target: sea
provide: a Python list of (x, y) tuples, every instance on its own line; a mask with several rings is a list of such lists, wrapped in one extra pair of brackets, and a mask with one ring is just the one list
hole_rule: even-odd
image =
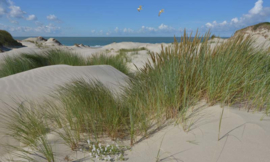
[[(93, 47), (100, 47), (116, 42), (116, 43), (125, 42), (129, 42), (148, 43), (170, 43), (174, 42), (174, 38), (172, 37), (53, 37), (64, 45), (67, 46), (72, 46), (75, 44), (80, 44), (87, 45)], [(30, 37), (14, 37), (14, 39), (18, 40), (22, 40)], [(177, 41), (180, 41), (181, 38), (179, 37), (178, 36)], [(44, 37), (45, 39), (49, 39), (51, 37)], [(227, 37), (221, 37), (224, 38), (229, 38)]]

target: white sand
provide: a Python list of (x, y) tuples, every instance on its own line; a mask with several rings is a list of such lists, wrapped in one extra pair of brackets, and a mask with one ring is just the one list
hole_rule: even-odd
[[(198, 108), (191, 116), (186, 126), (190, 126), (190, 132), (184, 132), (181, 125), (176, 126), (170, 125), (138, 143), (127, 154), (128, 161), (135, 162), (155, 162), (160, 147), (159, 161), (206, 162), (268, 162), (270, 158), (270, 117), (260, 121), (263, 114), (259, 113), (252, 114), (232, 108), (226, 107), (222, 123), (221, 134), (221, 138), (218, 142), (218, 130), (220, 114), (222, 109), (218, 105), (210, 107), (206, 106)], [(27, 98), (31, 100), (40, 99), (53, 91), (58, 85), (62, 85), (69, 82), (72, 78), (82, 78), (86, 80), (92, 80), (97, 79), (113, 90), (119, 91), (119, 84), (126, 84), (127, 76), (110, 66), (87, 66), (75, 67), (64, 65), (57, 65), (53, 66), (43, 67), (20, 73), (11, 76), (0, 78), (0, 99), (8, 104), (13, 105), (13, 101), (9, 96), (22, 98)], [(57, 48), (65, 49), (73, 51), (84, 57), (89, 57), (97, 53), (102, 53), (109, 49), (108, 55), (115, 55), (119, 49), (125, 48), (128, 49), (145, 47), (152, 52), (156, 53), (161, 51), (160, 44), (135, 43), (129, 42), (115, 43), (100, 48), (82, 47), (73, 47), (57, 46)], [(80, 161), (91, 161), (87, 153), (77, 152), (72, 152), (55, 134), (48, 134), (48, 140), (53, 144), (53, 148), (56, 153), (56, 157), (57, 161), (63, 161), (67, 154), (72, 160), (86, 158)], [(18, 55), (22, 53), (36, 52), (38, 53), (45, 49), (40, 49), (30, 42), (23, 42), (26, 47), (5, 52), (0, 54), (0, 62), (6, 56)], [(134, 64), (141, 68), (150, 57), (145, 49), (137, 54), (127, 53), (132, 57), (132, 62), (128, 64), (132, 71), (136, 71)], [(0, 160), (4, 161), (10, 155), (5, 153), (4, 148), (0, 148)], [(11, 138), (4, 137), (0, 137), (0, 142), (7, 142), (14, 143)], [(0, 102), (0, 112), (10, 108), (2, 102)], [(217, 42), (225, 40), (214, 40), (214, 44), (221, 44)], [(38, 161), (45, 161), (41, 159), (37, 158)], [(165, 47), (171, 44), (164, 44)]]
[[(226, 107), (222, 123), (220, 139), (218, 142), (218, 136), (219, 120), (222, 109), (218, 106), (206, 107), (207, 108), (202, 109), (197, 116), (190, 120), (191, 122), (196, 121), (189, 132), (184, 132), (181, 126), (169, 126), (155, 134), (151, 137), (137, 144), (132, 150), (129, 155), (129, 161), (133, 162), (138, 161), (142, 162), (155, 161), (160, 147), (160, 161), (210, 162), (268, 162), (270, 158), (270, 135), (269, 118), (260, 121), (262, 114), (258, 113), (254, 114), (248, 113), (231, 108)], [(200, 119), (197, 122), (196, 119)]]

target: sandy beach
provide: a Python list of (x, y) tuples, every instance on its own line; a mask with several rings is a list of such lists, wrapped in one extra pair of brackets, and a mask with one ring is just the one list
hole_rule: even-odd
[[(175, 124), (169, 122), (156, 132), (137, 140), (134, 146), (129, 150), (125, 152), (127, 159), (124, 161), (139, 162), (165, 161), (202, 162), (226, 162), (230, 161), (245, 162), (268, 162), (270, 158), (270, 129), (269, 124), (270, 118), (262, 112), (248, 112), (239, 106), (227, 107), (223, 108), (218, 104), (211, 106), (204, 101), (202, 101), (193, 107), (185, 124)], [(98, 80), (108, 88), (113, 91), (121, 91), (121, 87), (129, 81), (129, 77), (110, 65), (79, 66), (59, 65), (51, 65), (26, 71), (16, 74), (0, 78), (0, 101), (1, 99), (0, 109), (1, 113), (8, 111), (12, 106), (16, 107), (14, 99), (19, 102), (30, 100), (40, 102), (59, 85), (63, 85), (75, 79), (81, 78), (87, 81)], [(24, 47), (9, 50), (1, 53), (0, 58), (1, 64), (6, 56), (18, 56), (24, 53), (34, 54), (38, 54), (52, 48), (71, 51), (85, 58), (104, 53), (109, 56), (114, 56), (119, 54), (118, 50), (125, 49), (143, 49), (134, 54), (127, 52), (131, 60), (127, 65), (131, 72), (135, 73), (144, 66), (151, 57), (149, 53), (157, 54), (161, 52), (161, 44), (157, 44), (126, 42), (110, 44), (100, 48), (68, 46), (59, 45), (50, 39), (50, 43), (43, 42), (43, 47), (39, 47), (34, 43), (27, 41), (21, 41)], [(73, 161), (91, 161), (88, 151), (72, 151), (57, 134), (49, 133), (47, 138), (53, 149), (56, 161), (65, 161), (66, 157)], [(5, 149), (1, 147), (0, 151), (1, 161), (6, 161), (7, 159), (20, 160), (14, 156), (14, 152), (7, 153)], [(17, 146), (22, 145), (10, 137), (1, 135), (0, 143), (8, 143)], [(213, 48), (228, 41), (216, 38), (211, 40), (209, 44)], [(265, 44), (268, 49), (270, 42), (261, 37), (255, 41), (257, 45)], [(224, 111), (222, 125), (220, 132), (220, 137), (218, 140), (220, 117), (223, 109)], [(37, 156), (32, 157), (38, 161), (47, 161)], [(172, 46), (172, 44), (163, 44), (164, 47)], [(38, 38), (31, 38), (30, 40), (34, 41)], [(182, 128), (188, 126), (188, 131)], [(129, 141), (123, 141), (126, 146)], [(3, 128), (0, 132), (6, 132)], [(25, 147), (26, 150), (30, 148)], [(100, 161), (95, 159), (93, 161)]]

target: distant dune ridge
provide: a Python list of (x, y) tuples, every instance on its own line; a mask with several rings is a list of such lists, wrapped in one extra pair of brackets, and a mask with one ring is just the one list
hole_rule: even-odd
[(11, 34), (4, 30), (0, 30), (0, 52), (4, 52), (7, 47), (21, 47), (22, 45), (21, 43), (13, 39), (13, 36), (12, 38)]
[[(220, 105), (208, 106), (204, 101), (202, 101), (192, 108), (196, 113), (190, 115), (190, 123), (184, 123), (190, 125), (190, 131), (183, 130), (183, 125), (176, 126), (170, 125), (164, 128), (135, 144), (131, 151), (127, 152), (127, 161), (134, 162), (175, 161), (200, 162), (226, 162), (230, 161), (245, 162), (269, 162), (270, 156), (270, 130), (269, 117), (265, 115), (265, 119), (261, 120), (263, 114), (259, 112), (254, 114), (247, 113), (230, 107), (226, 107), (222, 124), (221, 137), (219, 141), (217, 140), (220, 116), (222, 109)], [(63, 85), (79, 78), (89, 82), (98, 80), (111, 90), (117, 93), (122, 91), (123, 86), (127, 85), (133, 75), (128, 76), (110, 65), (78, 66), (70, 66), (62, 64), (37, 68), (12, 75), (6, 77), (0, 78), (0, 113), (10, 110), (10, 106), (17, 106), (14, 102), (14, 98), (20, 102), (27, 99), (40, 102), (52, 92), (60, 85)], [(57, 49), (70, 51), (84, 58), (90, 58), (94, 55), (105, 54), (109, 56), (118, 56), (123, 51), (122, 55), (127, 58), (126, 62), (132, 74), (136, 74), (138, 70), (143, 68), (148, 61), (151, 63), (151, 58), (162, 51), (161, 45), (165, 48), (174, 46), (170, 43), (166, 44), (155, 44), (131, 42), (113, 43), (100, 48), (94, 48), (82, 45), (69, 46), (65, 46), (54, 38), (46, 39), (42, 37), (30, 38), (23, 40), (19, 43), (12, 39), (11, 35), (5, 32), (0, 30), (0, 45), (24, 45), (25, 47), (18, 48), (3, 52), (0, 56), (0, 69), (5, 57), (10, 56), (16, 57), (24, 53), (33, 54), (35, 53), (40, 54), (49, 49)], [(270, 46), (270, 23), (261, 23), (236, 31), (233, 37), (229, 39), (215, 38), (209, 40), (208, 44), (213, 48), (235, 38), (239, 34), (247, 36), (250, 35), (255, 41), (254, 45), (258, 48), (267, 50)], [(85, 159), (89, 161), (89, 152), (73, 151), (68, 147), (54, 134), (47, 134), (48, 142), (54, 145), (53, 149), (57, 154), (57, 161), (64, 161), (64, 159)], [(3, 135), (4, 129), (0, 128), (0, 143), (7, 143), (19, 146), (21, 145), (12, 138)], [(7, 159), (14, 156), (6, 152), (5, 148), (0, 147), (0, 161), (7, 161)], [(32, 156), (38, 161), (45, 162), (45, 160), (37, 156)], [(6, 35), (6, 39), (1, 39), (1, 32)], [(0, 127), (3, 122), (0, 116)], [(138, 11), (142, 10), (140, 5)]]
[(265, 49), (269, 49), (270, 47), (270, 22), (265, 22), (261, 23), (244, 28), (237, 31), (236, 31), (234, 36), (240, 35), (251, 36), (253, 40), (254, 38), (255, 43), (254, 43), (256, 48), (257, 47)]

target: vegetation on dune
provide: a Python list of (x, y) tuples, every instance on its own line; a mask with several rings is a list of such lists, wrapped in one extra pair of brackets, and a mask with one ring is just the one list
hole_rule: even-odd
[(148, 50), (144, 47), (139, 48), (127, 49), (121, 49), (119, 50), (120, 54), (122, 52), (132, 52), (137, 51)]
[(12, 38), (11, 34), (4, 30), (0, 30), (0, 46), (9, 46), (7, 47), (12, 46), (22, 46), (22, 44), (13, 39), (13, 36)]
[[(199, 37), (198, 33), (193, 40), (185, 32), (179, 43), (176, 38), (173, 47), (163, 48), (160, 54), (151, 53), (151, 60), (142, 69), (138, 69), (139, 73), (128, 82), (128, 86), (124, 87), (122, 94), (116, 95), (99, 82), (95, 81), (90, 83), (82, 80), (78, 80), (68, 84), (59, 87), (53, 96), (53, 100), (48, 100), (47, 104), (42, 105), (38, 108), (45, 118), (39, 118), (40, 122), (46, 121), (51, 131), (56, 131), (72, 150), (84, 149), (88, 152), (97, 153), (94, 149), (90, 150), (86, 140), (101, 142), (104, 137), (108, 137), (113, 140), (126, 139), (130, 140), (131, 146), (135, 143), (138, 137), (146, 137), (153, 131), (160, 128), (167, 122), (173, 121), (177, 123), (182, 123), (185, 130), (189, 131), (189, 125), (186, 123), (188, 110), (200, 100), (205, 100), (211, 105), (218, 103), (225, 105), (231, 105), (236, 103), (240, 103), (248, 109), (252, 107), (256, 110), (264, 110), (268, 116), (270, 108), (269, 102), (270, 84), (269, 66), (270, 56), (266, 52), (252, 49), (252, 42), (250, 37), (237, 36), (237, 37), (213, 48), (210, 47), (208, 42), (210, 34), (208, 33), (203, 37)], [(13, 134), (17, 131), (18, 127), (11, 127)], [(35, 135), (35, 133), (27, 129), (27, 133)], [(10, 122), (18, 123), (18, 121), (11, 118)], [(59, 133), (59, 129), (65, 130)]]
[(7, 76), (21, 72), (33, 69), (40, 67), (51, 65), (63, 64), (75, 66), (80, 66), (86, 65), (86, 61), (81, 57), (80, 56), (73, 53), (67, 51), (57, 50), (50, 50), (40, 54), (22, 54), (18, 56), (12, 57), (8, 56), (4, 58), (4, 61), (2, 65), (1, 63), (0, 73), (0, 77), (4, 77)]
[(262, 22), (264, 23), (260, 23), (253, 26), (253, 30), (257, 30), (258, 28), (262, 28), (270, 30), (270, 22)]
[(18, 56), (13, 56), (15, 57), (8, 56), (4, 58), (4, 61), (1, 65), (0, 70), (0, 77), (3, 77), (33, 69), (40, 67), (52, 65), (64, 64), (74, 66), (98, 65), (110, 65), (121, 71), (126, 74), (129, 74), (129, 72), (123, 57), (121, 55), (113, 56), (107, 56), (103, 54), (99, 55), (94, 55), (93, 58), (85, 59), (81, 56), (75, 53), (63, 50), (62, 50), (52, 49), (54, 50), (49, 50), (40, 54), (22, 54)]
[(259, 29), (263, 29), (270, 30), (270, 22), (262, 22), (264, 23), (255, 24), (257, 25), (249, 26), (247, 27), (236, 31), (235, 34), (240, 33), (240, 34), (245, 31), (249, 29), (252, 29), (250, 30), (255, 31)]
[[(1, 147), (5, 148), (10, 151), (14, 151), (14, 155), (23, 159), (30, 161), (39, 161), (34, 158), (40, 157), (47, 160), (49, 162), (55, 162), (53, 150), (51, 145), (47, 139), (46, 135), (49, 131), (49, 127), (43, 115), (44, 115), (42, 111), (37, 111), (34, 106), (30, 102), (31, 108), (27, 106), (22, 103), (18, 108), (12, 108), (10, 112), (5, 114), (1, 114), (1, 117), (5, 123), (6, 127), (6, 135), (11, 137), (20, 143), (21, 146), (16, 146), (8, 144)], [(28, 147), (30, 150), (25, 149), (22, 147)]]
[(219, 38), (220, 38), (220, 37), (213, 34), (210, 38), (210, 39)]
[(117, 69), (125, 74), (129, 75), (129, 70), (126, 63), (130, 60), (129, 59), (128, 56), (124, 54), (120, 54), (115, 56), (113, 56), (102, 54), (96, 54), (94, 55), (88, 59), (88, 65), (110, 65)]

